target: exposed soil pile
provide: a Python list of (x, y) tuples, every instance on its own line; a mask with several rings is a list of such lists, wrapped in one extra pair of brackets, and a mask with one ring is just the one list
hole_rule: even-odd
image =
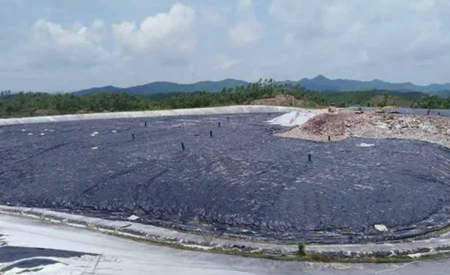
[(347, 138), (348, 134), (346, 130), (345, 121), (350, 118), (351, 114), (347, 113), (333, 114), (335, 113), (325, 113), (316, 116), (307, 121), (305, 124), (300, 127), (297, 127), (285, 133), (281, 134), (281, 136), (288, 137), (299, 138), (311, 140), (328, 141), (328, 137), (330, 137), (330, 140), (341, 140)]
[(305, 104), (305, 102), (306, 101), (297, 99), (293, 96), (289, 95), (278, 95), (272, 98), (269, 98), (254, 100), (249, 103), (252, 105), (264, 105), (283, 106), (301, 106)]
[(386, 114), (367, 113), (360, 115), (359, 119), (347, 121), (348, 125), (347, 131), (355, 136), (377, 138), (393, 138), (412, 139), (432, 142), (437, 143), (450, 148), (450, 118), (437, 116), (416, 115)]
[(341, 140), (351, 136), (375, 138), (391, 138), (412, 139), (433, 142), (450, 148), (450, 118), (441, 116), (393, 114), (380, 114), (372, 112), (363, 113), (357, 112), (342, 111), (336, 114), (332, 113), (321, 114), (312, 118), (303, 125), (290, 130), (279, 135), (285, 137), (298, 138), (319, 141), (328, 141), (330, 136), (331, 141), (336, 140)]

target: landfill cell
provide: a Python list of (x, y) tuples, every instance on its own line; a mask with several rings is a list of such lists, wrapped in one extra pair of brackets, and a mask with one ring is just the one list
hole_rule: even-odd
[(273, 134), (289, 129), (265, 123), (278, 115), (273, 114), (251, 114), (98, 120), (18, 125), (0, 127), (0, 204), (44, 208), (112, 219), (125, 220), (133, 214), (138, 222), (226, 237), (239, 237), (284, 243), (312, 242), (317, 243), (353, 243), (399, 239), (416, 236), (446, 227), (450, 222), (450, 149), (436, 144), (413, 140), (352, 138), (337, 142), (318, 142), (278, 137)]

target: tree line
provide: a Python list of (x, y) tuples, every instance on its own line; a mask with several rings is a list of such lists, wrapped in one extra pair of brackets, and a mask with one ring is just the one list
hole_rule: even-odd
[(215, 93), (202, 91), (190, 93), (168, 93), (143, 96), (132, 96), (125, 93), (101, 93), (90, 95), (78, 96), (71, 94), (56, 94), (25, 92), (14, 94), (9, 91), (0, 92), (0, 117), (10, 117), (48, 115), (82, 113), (151, 110), (204, 107), (244, 104), (251, 104), (256, 100), (273, 98), (277, 96), (288, 96), (296, 99), (294, 105), (300, 107), (311, 107), (316, 108), (330, 106), (344, 107), (355, 106), (373, 107), (391, 105), (405, 107), (435, 109), (450, 109), (450, 97), (444, 98), (413, 92), (398, 92), (374, 90), (368, 91), (327, 93), (311, 91), (299, 86), (288, 84), (275, 84), (270, 80), (261, 80), (256, 83), (233, 88), (225, 88), (220, 92)]

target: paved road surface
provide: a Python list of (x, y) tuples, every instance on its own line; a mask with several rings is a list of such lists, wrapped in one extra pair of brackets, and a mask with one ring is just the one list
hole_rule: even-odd
[[(284, 262), (219, 255), (179, 250), (142, 243), (75, 228), (65, 226), (45, 224), (38, 221), (2, 215), (0, 219), (0, 232), (3, 236), (2, 241), (6, 242), (6, 246), (0, 247), (0, 270), (8, 270), (4, 274), (15, 274), (24, 270), (38, 270), (38, 273), (21, 273), (25, 274), (109, 274), (200, 274), (302, 274), (315, 275), (324, 274), (367, 274), (448, 275), (450, 270), (450, 260), (444, 260), (429, 262), (417, 262), (408, 264), (392, 265), (335, 264)], [(5, 255), (9, 247), (14, 247), (16, 254), (14, 259), (17, 267), (11, 268), (11, 262), (5, 262), (11, 255)], [(34, 248), (56, 249), (51, 251), (39, 250), (40, 255), (31, 255), (30, 251)], [(75, 255), (71, 257), (67, 252), (59, 257), (57, 251), (70, 250)], [(35, 263), (39, 260), (40, 265), (29, 264), (31, 256)], [(20, 257), (20, 249), (27, 253)]]

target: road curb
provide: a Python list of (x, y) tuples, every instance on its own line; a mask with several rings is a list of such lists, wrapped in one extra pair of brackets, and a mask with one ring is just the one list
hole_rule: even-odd
[[(125, 221), (115, 221), (59, 212), (46, 209), (6, 206), (0, 206), (0, 214), (12, 215), (35, 219), (47, 222), (81, 228), (133, 239), (143, 240), (180, 248), (221, 252), (233, 252), (237, 254), (268, 256), (283, 256), (294, 259), (298, 253), (298, 244), (288, 245), (264, 243), (242, 240), (224, 239), (198, 234), (187, 233), (154, 226)], [(450, 253), (450, 233), (446, 232), (437, 237), (421, 240), (412, 240), (394, 243), (379, 243), (332, 245), (306, 245), (304, 253), (309, 256), (323, 257), (339, 260), (377, 258), (389, 258), (401, 256), (407, 256), (413, 259), (431, 255), (446, 254)]]
[(69, 121), (90, 120), (109, 119), (132, 118), (157, 117), (172, 116), (205, 115), (248, 113), (274, 113), (287, 112), (299, 110), (305, 110), (301, 108), (276, 106), (250, 105), (239, 105), (235, 106), (213, 107), (200, 108), (180, 109), (167, 110), (149, 111), (120, 112), (100, 113), (78, 114), (47, 116), (33, 117), (0, 119), (0, 126), (24, 124), (61, 122)]

